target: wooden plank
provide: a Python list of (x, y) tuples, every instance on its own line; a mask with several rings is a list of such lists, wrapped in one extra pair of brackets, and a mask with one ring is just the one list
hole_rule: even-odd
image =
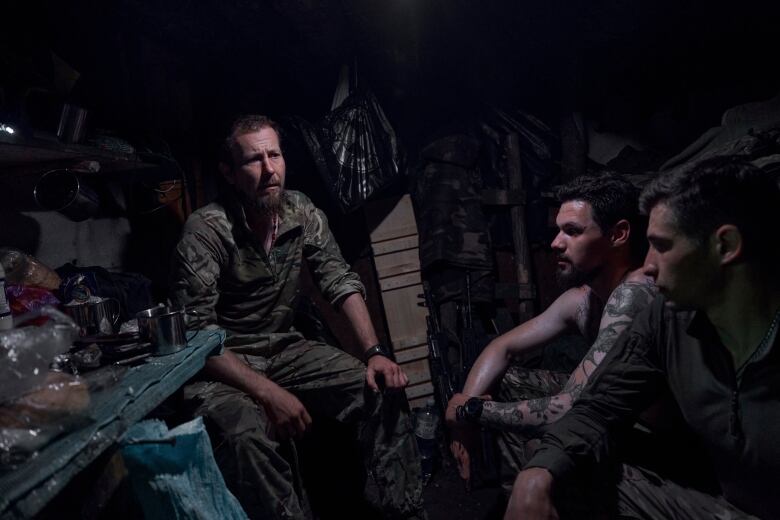
[(427, 344), (424, 345), (404, 350), (399, 352), (395, 352), (395, 356), (397, 364), (402, 364), (421, 359), (427, 359), (428, 355), (428, 348)]
[(378, 242), (403, 236), (417, 234), (417, 228), (411, 198), (408, 194), (404, 194), (400, 199), (387, 199), (370, 203), (365, 209), (371, 242)]
[(420, 270), (419, 252), (416, 248), (374, 257), (374, 261), (379, 279), (415, 272)]
[(431, 378), (429, 364), (427, 358), (423, 358), (405, 363), (399, 363), (399, 366), (403, 369), (409, 380), (409, 385), (413, 385), (431, 381)]
[(419, 238), (417, 234), (405, 236), (380, 242), (376, 242), (372, 243), (372, 248), (375, 256), (391, 253), (408, 249), (418, 248), (419, 244)]
[(426, 330), (420, 330), (421, 334), (417, 336), (409, 337), (405, 338), (401, 340), (392, 342), (393, 350), (396, 353), (405, 349), (416, 347), (422, 345), (427, 345), (427, 324), (420, 324), (426, 326)]
[[(391, 292), (400, 289), (408, 288), (410, 286), (419, 286), (418, 292), (416, 294), (422, 293), (422, 282), (420, 273), (419, 272), (414, 272), (386, 278), (379, 280), (380, 288), (383, 294), (383, 301), (385, 297), (384, 294), (387, 292)], [(417, 301), (414, 299), (410, 301)]]
[[(517, 269), (517, 281), (520, 286), (528, 286), (530, 282), (530, 247), (528, 242), (525, 218), (525, 206), (511, 206), (510, 215), (513, 231), (512, 235)], [(504, 135), (502, 141), (503, 155), (508, 176), (508, 185), (509, 191), (522, 191), (523, 185), (519, 138), (517, 133)], [(521, 323), (531, 319), (534, 314), (534, 302), (526, 300), (519, 304), (519, 318)]]
[(421, 344), (426, 334), (426, 324), (427, 308), (415, 304), (419, 300), (418, 295), (423, 292), (420, 283), (395, 290), (383, 292), (382, 296), (388, 328), (391, 340), (394, 345), (401, 345), (408, 346)]

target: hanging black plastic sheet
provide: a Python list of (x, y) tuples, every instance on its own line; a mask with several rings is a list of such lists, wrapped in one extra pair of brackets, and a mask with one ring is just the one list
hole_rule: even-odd
[[(362, 206), (365, 202), (396, 182), (404, 173), (405, 164), (404, 157), (394, 131), (374, 95), (366, 90), (359, 90), (350, 94), (340, 106), (324, 117), (316, 136), (310, 132), (303, 133), (320, 171), (334, 199), (345, 214)], [(316, 137), (318, 142), (313, 142)]]

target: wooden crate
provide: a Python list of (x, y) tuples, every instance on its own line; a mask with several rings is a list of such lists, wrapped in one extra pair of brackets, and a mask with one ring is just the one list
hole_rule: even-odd
[(423, 290), (420, 269), (417, 229), (412, 204), (408, 194), (398, 198), (372, 202), (366, 209), (367, 222), (369, 228), (375, 265), (387, 324), (393, 350), (397, 360), (411, 381), (405, 392), (412, 408), (424, 405), (426, 400), (434, 395), (428, 360), (426, 325), (427, 310), (419, 304)]

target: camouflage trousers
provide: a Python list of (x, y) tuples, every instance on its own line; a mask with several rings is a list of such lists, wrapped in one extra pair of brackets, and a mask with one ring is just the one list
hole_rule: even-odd
[[(239, 354), (250, 366), (299, 398), (316, 423), (318, 417), (329, 417), (346, 424), (356, 424), (364, 463), (376, 482), (383, 512), (389, 518), (426, 518), (422, 505), (422, 484), (419, 454), (408, 414), (405, 410), (402, 393), (374, 394), (365, 384), (365, 366), (355, 358), (329, 345), (303, 340), (268, 358)], [(230, 489), (252, 519), (290, 519), (309, 518), (311, 514), (299, 474), (294, 442), (278, 440), (263, 408), (241, 391), (217, 382), (198, 381), (185, 387), (185, 399), (198, 415), (203, 416), (212, 439), (215, 457)]]
[[(694, 520), (749, 520), (755, 518), (740, 511), (720, 497), (683, 486), (662, 477), (650, 470), (627, 464), (620, 464), (607, 475), (591, 476), (579, 482), (575, 480), (558, 489), (556, 502), (561, 517), (580, 520), (613, 518), (653, 520), (667, 518)], [(511, 402), (551, 396), (560, 392), (568, 379), (568, 374), (543, 370), (533, 370), (514, 365), (509, 368), (502, 382), (498, 397), (500, 401)], [(497, 431), (499, 448), (501, 455), (501, 481), (503, 490), (509, 495), (516, 476), (538, 448), (540, 440), (534, 436), (517, 432)]]
[[(537, 369), (527, 369), (517, 365), (510, 365), (500, 385), (498, 401), (505, 402), (513, 402), (551, 396), (560, 392), (568, 379), (569, 374)], [(497, 430), (497, 439), (501, 460), (501, 468), (500, 475), (502, 488), (508, 497), (511, 492), (512, 486), (517, 475), (533, 455), (539, 444), (539, 440), (525, 433), (501, 430)]]

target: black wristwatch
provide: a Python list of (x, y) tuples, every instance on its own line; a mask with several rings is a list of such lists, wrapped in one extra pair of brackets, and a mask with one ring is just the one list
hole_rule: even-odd
[(472, 397), (465, 402), (464, 405), (458, 406), (456, 409), (456, 420), (459, 422), (468, 422), (477, 423), (483, 410), (484, 401), (477, 397)]
[(389, 359), (392, 359), (389, 351), (384, 348), (381, 344), (377, 344), (367, 349), (364, 353), (364, 359), (366, 364), (370, 358), (377, 355), (380, 355)]

